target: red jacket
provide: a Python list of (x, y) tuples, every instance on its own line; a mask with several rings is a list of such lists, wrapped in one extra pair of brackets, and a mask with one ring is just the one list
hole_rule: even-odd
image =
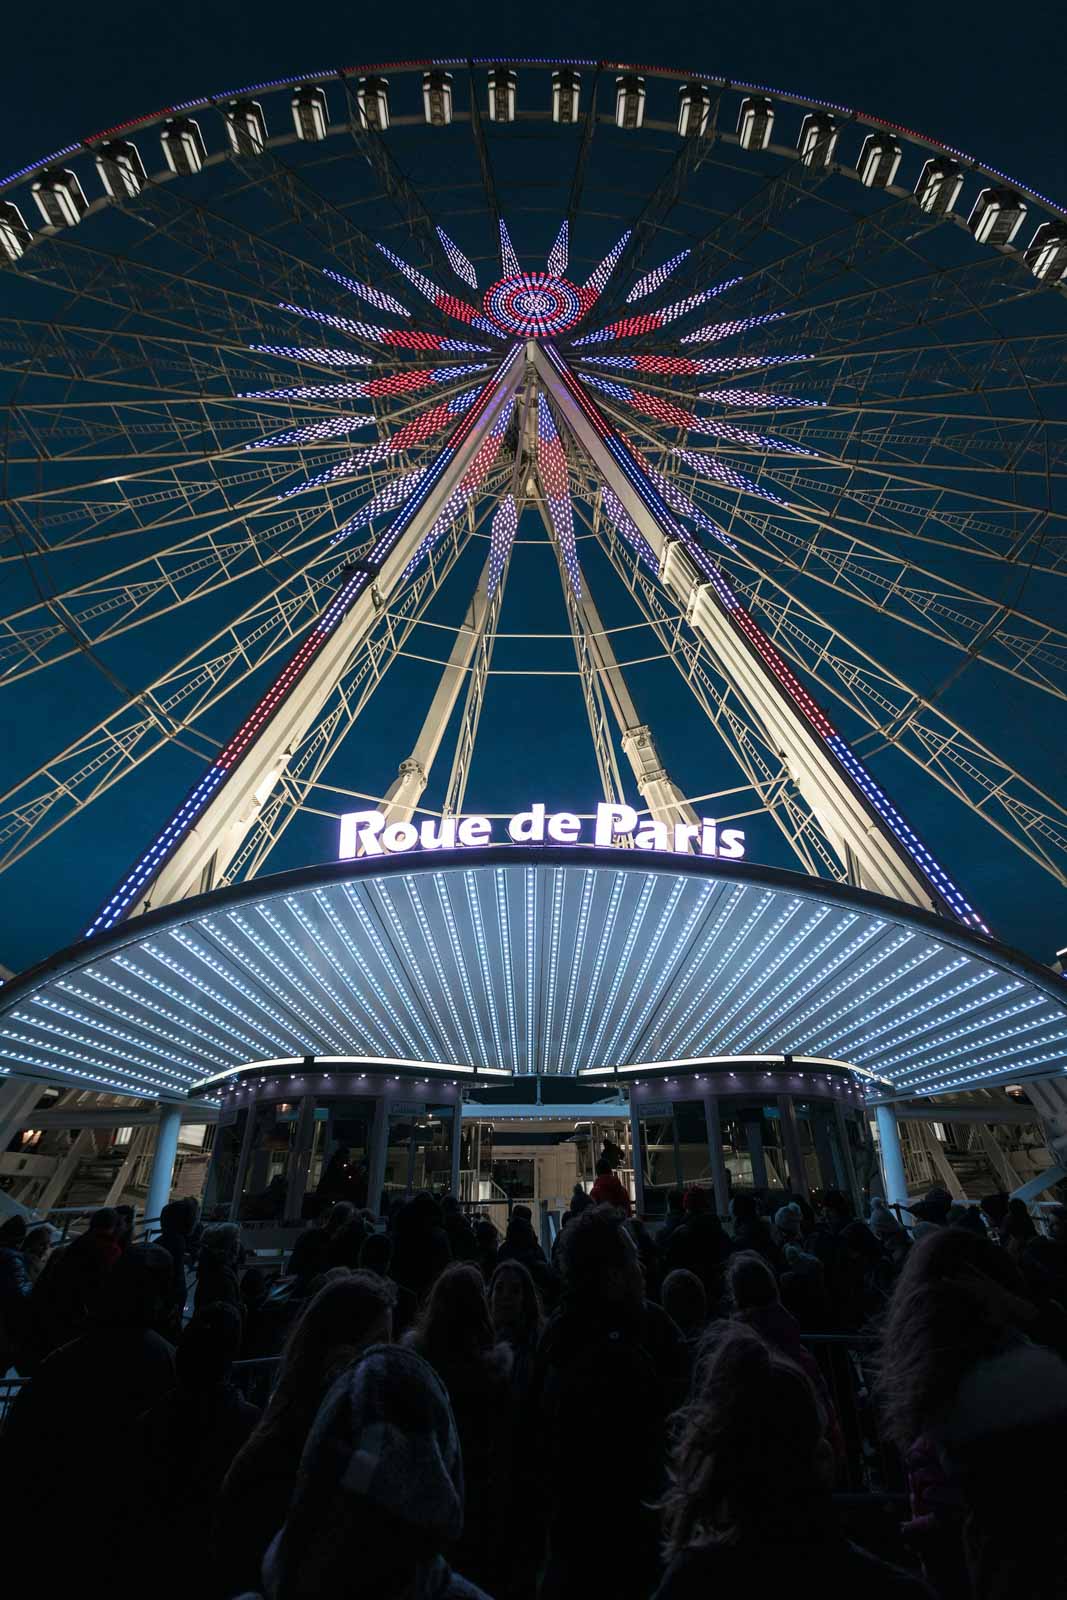
[(616, 1174), (612, 1172), (598, 1176), (591, 1191), (591, 1199), (594, 1204), (608, 1204), (623, 1209), (627, 1216), (631, 1215), (632, 1207), (627, 1192)]

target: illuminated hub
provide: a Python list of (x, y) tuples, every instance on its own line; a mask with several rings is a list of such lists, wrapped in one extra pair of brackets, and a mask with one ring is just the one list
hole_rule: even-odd
[(581, 290), (566, 279), (543, 272), (518, 272), (498, 281), (487, 290), (484, 300), (484, 308), (489, 318), (501, 329), (509, 334), (527, 337), (558, 335), (572, 328), (578, 321), (586, 308)]

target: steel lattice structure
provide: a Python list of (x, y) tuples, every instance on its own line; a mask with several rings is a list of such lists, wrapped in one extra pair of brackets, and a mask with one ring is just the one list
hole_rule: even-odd
[[(880, 781), (879, 751), (903, 756), (1064, 886), (1067, 882), (1067, 807), (984, 729), (962, 726), (951, 687), (964, 672), (1018, 696), (1028, 718), (1062, 718), (1067, 662), (1061, 591), (1066, 565), (1067, 211), (969, 157), (858, 111), (702, 75), (621, 64), (438, 61), (343, 69), (192, 101), (94, 136), (0, 182), (6, 432), (0, 562), (12, 578), (0, 627), (0, 686), (13, 705), (33, 678), (79, 685), (85, 726), (42, 751), (36, 733), (0, 804), (0, 871), (11, 868), (127, 780), (163, 750), (196, 763), (196, 778), (93, 918), (89, 933), (261, 871), (296, 817), (338, 815), (356, 794), (396, 821), (463, 813), (483, 708), (498, 674), (537, 677), (545, 630), (502, 631), (509, 577), (531, 543), (551, 548), (601, 793), (662, 825), (668, 842), (709, 803), (735, 817), (767, 814), (799, 868), (985, 930), (978, 909)], [(729, 752), (731, 781), (681, 784), (632, 683), (653, 659), (676, 666), (709, 749)], [(399, 658), (429, 661), (437, 682), (390, 756), (393, 781), (341, 746)], [(527, 650), (521, 669), (493, 666), (504, 641)]]

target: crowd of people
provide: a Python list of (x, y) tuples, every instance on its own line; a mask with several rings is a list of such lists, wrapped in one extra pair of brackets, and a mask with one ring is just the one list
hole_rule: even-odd
[[(504, 1234), (449, 1196), (409, 1195), (383, 1219), (340, 1199), (299, 1235), (282, 1279), (244, 1260), (238, 1226), (201, 1220), (193, 1203), (171, 1203), (151, 1244), (132, 1243), (125, 1215), (101, 1210), (76, 1242), (50, 1250), (51, 1236), (10, 1221), (0, 1232), (0, 1360), (29, 1377), (5, 1418), (0, 1444), (8, 1524), (57, 1595), (89, 1579), (115, 1594), (292, 1600), (324, 1595), (401, 1600), (695, 1600), (720, 1592), (779, 1596), (806, 1582), (828, 1600), (861, 1590), (866, 1600), (1050, 1600), (1067, 1592), (1067, 1531), (1056, 1511), (1067, 1404), (1067, 1206), (1050, 1207), (1041, 1233), (1023, 1205), (1001, 1196), (967, 1207), (934, 1190), (907, 1213), (874, 1200), (864, 1221), (840, 1192), (780, 1199), (772, 1209), (741, 1193), (721, 1219), (702, 1187), (672, 1194), (661, 1224), (634, 1217), (629, 1197), (606, 1159), (590, 1194), (578, 1186), (552, 1249), (544, 1251), (528, 1208), (514, 1204)], [(842, 1494), (852, 1454), (870, 1449), (825, 1358), (844, 1349), (854, 1390), (900, 1473), (862, 1501)]]

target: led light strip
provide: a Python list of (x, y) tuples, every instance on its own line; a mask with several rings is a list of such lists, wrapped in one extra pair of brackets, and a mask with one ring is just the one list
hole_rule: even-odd
[(569, 491), (566, 453), (545, 395), (539, 391), (537, 398), (537, 451), (538, 471), (545, 494), (550, 520), (557, 539), (574, 596), (580, 600), (582, 592), (581, 574), (576, 547), (572, 507)]
[[(570, 974), (558, 1049), (556, 1056), (556, 1073), (563, 1073), (568, 1038), (572, 1019), (579, 975), (584, 951), (589, 912), (595, 886), (595, 873), (588, 869), (582, 876), (582, 889), (571, 959)], [(546, 1038), (546, 1054), (550, 1043)]]
[[(499, 330), (467, 302), (443, 290), (423, 273), (410, 265), (386, 246), (378, 242), (375, 247), (413, 284), (429, 303), (455, 319), (475, 327), (499, 338)], [(440, 348), (449, 348), (447, 343)]]
[[(489, 352), (492, 347), (413, 329), (394, 329), (351, 319), (286, 302), (279, 302), (277, 309), (336, 329), (350, 336), (394, 348), (425, 351), (470, 352)], [(495, 334), (499, 331), (480, 319), (471, 318), (464, 320), (476, 321), (478, 325)]]
[[(687, 996), (692, 979), (703, 967), (709, 953), (731, 918), (736, 907), (746, 892), (743, 887), (735, 885), (722, 892), (722, 901), (680, 981), (674, 986), (648, 1043), (648, 1050), (652, 1050), (655, 1039), (662, 1036), (671, 1015)], [(684, 1023), (684, 1016), (660, 1048), (665, 1049)]]
[(569, 258), (569, 222), (564, 219), (549, 253), (546, 264), (548, 273), (559, 278), (566, 272)]
[(604, 1049), (604, 1054), (613, 1060), (617, 1055), (618, 1040), (635, 1005), (650, 968), (666, 935), (685, 886), (685, 880), (680, 878), (671, 885), (668, 896), (651, 939), (645, 948), (637, 974), (630, 985), (630, 992), (616, 1021), (614, 1030)]
[(595, 1034), (589, 1047), (589, 1056), (593, 1057), (599, 1052), (601, 1040), (606, 1029), (622, 980), (623, 974), (629, 962), (634, 945), (639, 937), (656, 882), (652, 875), (645, 875), (637, 905), (627, 931), (623, 949), (616, 963), (607, 997), (603, 1005)]
[[(800, 911), (802, 903), (799, 899), (788, 902), (769, 927), (756, 942), (739, 966), (732, 969), (727, 982), (681, 1040), (682, 1054), (692, 1054), (691, 1043), (707, 1029), (706, 1040), (716, 1035), (711, 1022), (737, 986), (746, 976), (756, 962), (762, 958), (773, 941)], [(731, 947), (729, 954), (731, 959), (740, 946), (741, 936)], [(706, 1052), (708, 1045), (706, 1041), (700, 1048)], [(715, 977), (721, 975), (721, 968)]]
[[(348, 577), (301, 645), (170, 822), (112, 896), (87, 931), (87, 937), (118, 922), (146, 884), (155, 874), (188, 832), (251, 744), (262, 732), (361, 593), (372, 582), (382, 562), (399, 541), (412, 519), (484, 412), (522, 347), (515, 344), (457, 425), (390, 528), (369, 551), (360, 570)], [(499, 418), (490, 435), (483, 441), (463, 481), (467, 481), (473, 467), (481, 458), (499, 425)], [(509, 418), (514, 404), (513, 394), (503, 409)], [(499, 437), (493, 445), (493, 456), (499, 446)]]
[(700, 305), (741, 283), (742, 277), (734, 277), (707, 289), (690, 295), (658, 310), (624, 317), (572, 341), (572, 348), (648, 334), (687, 314)]
[(691, 248), (686, 248), (637, 280), (625, 297), (627, 303), (631, 303), (648, 295), (660, 287), (663, 283), (691, 253)]
[(988, 933), (988, 929), (964, 895), (909, 826), (833, 726), (825, 712), (801, 684), (771, 641), (741, 604), (710, 555), (669, 512), (659, 491), (583, 390), (583, 382), (578, 381), (551, 345), (545, 351), (569, 392), (609, 448), (666, 537), (680, 540), (696, 567), (718, 599), (723, 610), (837, 760), (838, 766), (907, 854), (940, 899), (960, 921)]
[(283, 943), (285, 947), (356, 1031), (359, 1053), (374, 1052), (373, 1042), (356, 1014), (345, 1001), (340, 993), (318, 968), (292, 934), (271, 911), (268, 905), (256, 906), (257, 915)]
[[(325, 913), (335, 934), (339, 939), (353, 962), (376, 997), (381, 1008), (411, 1052), (416, 1052), (418, 1048), (403, 1019), (374, 975), (362, 950), (352, 938), (328, 895), (323, 891), (316, 891), (314, 898)], [(373, 1012), (369, 1001), (347, 977), (345, 967), (330, 953), (330, 959), (334, 961), (338, 971), (363, 1005), (373, 1024), (387, 1041), (391, 1050), (402, 1055), (402, 1050), (388, 1026)], [(306, 919), (295, 901), (289, 900), (287, 904), (311, 932), (313, 928), (310, 919)], [(313, 933), (324, 953), (329, 953), (317, 935)], [(350, 905), (354, 904), (348, 896)]]
[(506, 879), (502, 869), (497, 868), (494, 873), (494, 888), (496, 901), (499, 944), (504, 971), (508, 1029), (510, 1041), (512, 1069), (517, 1072), (519, 1061), (519, 1049), (517, 1031), (517, 997), (514, 985), (511, 951), (510, 919), (508, 909)]
[(436, 231), (454, 273), (474, 290), (478, 289), (477, 273), (472, 263), (443, 229), (437, 225)]
[[(468, 907), (475, 938), (475, 946), (494, 1040), (497, 1062), (503, 1062), (505, 1052), (500, 1032), (485, 935), (476, 883), (473, 873), (464, 873), (464, 881)], [(437, 889), (442, 901), (454, 945), (458, 952), (459, 948), (449, 894), (438, 877)], [(468, 991), (468, 1001), (481, 1047), (483, 1061), (488, 1057), (476, 1004), (466, 979), (464, 967), (463, 972), (465, 985)], [(509, 1015), (513, 1009), (513, 1000), (508, 998)]]
[[(407, 1010), (428, 1051), (433, 1054), (433, 1042), (422, 1017), (409, 1000), (406, 987), (401, 983), (399, 974), (375, 925), (361, 893), (355, 891), (346, 883), (343, 887), (344, 896), (354, 911), (363, 930), (369, 937), (380, 962), (394, 986), (394, 990), (401, 995)], [(421, 987), (423, 999), (430, 1003), (430, 998), (426, 993), (412, 958), (412, 968)], [(376, 983), (376, 990), (384, 1001), (384, 992)], [(438, 1023), (440, 1037), (444, 1037), (443, 1027)]]
[[(488, 362), (451, 365), (432, 369), (418, 368), (394, 373), (361, 383), (305, 385), (242, 393), (238, 398), (245, 399), (310, 400), (315, 399), (345, 399), (401, 395), (449, 382), (456, 378), (487, 370)], [(295, 352), (294, 359), (302, 359), (301, 352)]]
[(410, 318), (411, 314), (408, 309), (393, 297), (383, 291), (362, 283), (330, 268), (323, 268), (324, 275), (340, 285), (353, 294), (380, 310), (393, 313), (405, 318)]
[(595, 1002), (597, 998), (602, 966), (607, 958), (615, 928), (625, 881), (625, 874), (618, 872), (613, 875), (607, 910), (602, 930), (599, 955), (592, 979), (586, 986), (586, 1003), (572, 1053), (575, 1062), (581, 1059)]

